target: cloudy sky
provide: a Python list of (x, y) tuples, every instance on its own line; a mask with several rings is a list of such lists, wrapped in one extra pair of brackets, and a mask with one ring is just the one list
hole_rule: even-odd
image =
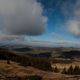
[(49, 46), (51, 47), (56, 46), (76, 47), (80, 47), (80, 0), (0, 0), (0, 40), (3, 41), (10, 41), (8, 42), (12, 41), (12, 43), (17, 43), (16, 41), (25, 43), (29, 45), (45, 46)]

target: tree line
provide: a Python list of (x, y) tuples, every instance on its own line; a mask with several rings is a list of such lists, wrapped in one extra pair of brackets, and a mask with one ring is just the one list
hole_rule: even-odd
[(62, 74), (75, 75), (80, 75), (80, 67), (78, 66), (73, 67), (72, 64), (68, 69), (64, 68), (62, 72)]
[(29, 66), (35, 67), (46, 71), (52, 71), (52, 68), (49, 60), (45, 58), (36, 58), (29, 56), (25, 55), (21, 55), (11, 52), (7, 49), (2, 49), (4, 48), (1, 49), (0, 47), (0, 59), (3, 60), (7, 60), (7, 63), (10, 64), (10, 61), (14, 61), (20, 64), (21, 65), (26, 67)]
[(57, 73), (61, 73), (60, 72), (63, 74), (72, 75), (80, 75), (80, 67), (78, 66), (73, 67), (72, 65), (67, 69), (68, 68), (63, 68), (61, 71), (57, 66), (53, 68), (53, 71)]

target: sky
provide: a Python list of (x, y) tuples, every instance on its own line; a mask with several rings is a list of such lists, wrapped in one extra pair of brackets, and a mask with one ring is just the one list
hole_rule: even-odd
[(54, 47), (80, 47), (80, 0), (0, 0), (0, 36), (1, 44), (5, 43), (6, 44), (22, 43), (28, 45), (37, 46)]

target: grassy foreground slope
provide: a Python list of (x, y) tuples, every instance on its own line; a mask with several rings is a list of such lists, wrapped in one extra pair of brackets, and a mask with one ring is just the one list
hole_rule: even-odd
[[(19, 65), (18, 63), (10, 61), (12, 62), (9, 64), (6, 63), (6, 60), (0, 60), (0, 80), (28, 80), (27, 78), (30, 76), (35, 76), (36, 75), (42, 78), (40, 79), (42, 80), (48, 80), (61, 79), (64, 77), (64, 78), (68, 76), (58, 73), (50, 72), (49, 71), (45, 71), (35, 68), (29, 66), (25, 67)], [(39, 79), (28, 79), (30, 80), (39, 80)]]

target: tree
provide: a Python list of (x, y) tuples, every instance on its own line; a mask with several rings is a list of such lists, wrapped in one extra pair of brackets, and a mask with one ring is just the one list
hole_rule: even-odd
[(62, 74), (67, 74), (66, 68), (64, 68), (62, 72)]
[(72, 75), (74, 70), (72, 65), (71, 65), (68, 70), (67, 73), (68, 74)]
[(7, 64), (10, 64), (10, 60), (7, 60)]
[(56, 66), (53, 71), (57, 73), (59, 72), (59, 69), (56, 67), (58, 66)]
[(10, 55), (6, 55), (7, 63), (8, 64), (10, 64)]
[(79, 66), (75, 66), (73, 73), (75, 75), (80, 75), (80, 70)]

